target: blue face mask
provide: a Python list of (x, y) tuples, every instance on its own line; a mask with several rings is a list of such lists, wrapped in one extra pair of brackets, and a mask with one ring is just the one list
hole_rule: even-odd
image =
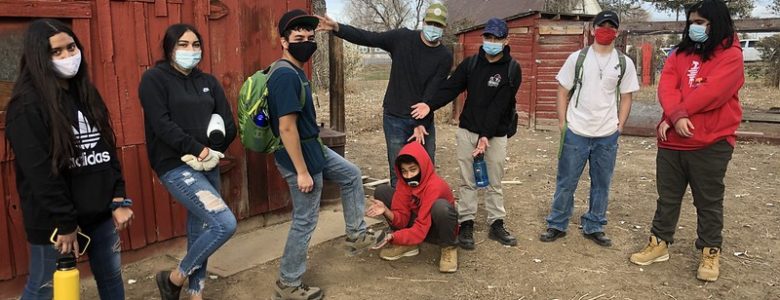
[(693, 42), (702, 43), (708, 40), (708, 34), (706, 33), (707, 27), (706, 25), (691, 24), (689, 27), (689, 36)]
[(188, 70), (192, 69), (201, 61), (202, 51), (196, 51), (176, 50), (174, 59), (176, 64), (182, 68)]
[(489, 55), (493, 56), (498, 54), (502, 52), (504, 45), (503, 43), (499, 43), (484, 41), (482, 47), (483, 50)]
[(425, 39), (429, 42), (436, 42), (442, 37), (443, 33), (443, 28), (435, 27), (437, 26), (428, 25), (424, 25), (422, 29)]

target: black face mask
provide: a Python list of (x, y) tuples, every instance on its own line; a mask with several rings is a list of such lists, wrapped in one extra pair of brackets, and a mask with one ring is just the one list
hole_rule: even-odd
[(317, 45), (314, 41), (309, 42), (305, 42), (289, 43), (288, 50), (292, 57), (299, 61), (299, 62), (303, 63), (307, 62), (316, 51), (317, 49)]
[(407, 184), (408, 185), (413, 188), (419, 186), (420, 184), (422, 174), (420, 171), (418, 174), (411, 178), (406, 178), (402, 177), (402, 178)]

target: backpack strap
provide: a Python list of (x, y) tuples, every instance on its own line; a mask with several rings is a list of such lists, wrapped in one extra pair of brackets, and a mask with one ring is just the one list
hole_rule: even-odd
[(616, 94), (616, 101), (619, 105), (621, 93), (620, 88), (626, 69), (626, 58), (625, 54), (618, 50), (617, 49), (619, 63), (620, 73), (619, 78), (617, 83)]
[[(297, 75), (297, 69), (289, 62), (285, 60), (281, 59), (274, 62), (269, 68), (268, 74), (268, 78), (270, 78), (274, 72), (281, 68), (288, 68), (293, 70)], [(301, 87), (301, 92), (299, 97), (301, 108), (302, 110), (305, 105), (306, 95), (306, 83), (303, 82), (303, 80), (299, 80)], [(268, 90), (266, 89), (264, 96), (267, 96)]]
[(520, 75), (518, 71), (519, 69), (519, 65), (517, 61), (513, 59), (511, 59), (509, 64), (508, 77), (509, 82), (510, 86), (515, 87), (514, 83), (516, 78)]
[[(580, 50), (575, 66), (574, 84), (569, 92), (568, 98), (571, 100), (575, 92), (575, 91), (580, 90), (582, 85), (583, 72), (582, 72), (584, 61), (590, 48), (590, 45)], [(577, 107), (580, 94), (580, 92), (578, 91), (577, 96), (575, 100), (575, 107)]]

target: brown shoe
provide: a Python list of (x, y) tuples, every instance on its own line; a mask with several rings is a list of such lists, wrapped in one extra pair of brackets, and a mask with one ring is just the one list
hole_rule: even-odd
[(415, 256), (419, 254), (419, 246), (417, 245), (412, 246), (394, 245), (389, 245), (381, 250), (379, 255), (381, 259), (392, 261), (397, 260), (403, 257), (408, 257)]
[(439, 267), (440, 272), (445, 273), (453, 273), (457, 271), (458, 265), (458, 257), (457, 246), (446, 246), (441, 248), (441, 253)]
[(697, 273), (697, 279), (704, 281), (712, 282), (717, 280), (719, 276), (719, 267), (720, 249), (712, 247), (706, 247), (702, 250), (702, 254), (700, 262)]
[(644, 266), (649, 265), (655, 262), (661, 262), (669, 260), (668, 246), (665, 241), (661, 240), (654, 236), (651, 236), (648, 243), (642, 251), (632, 254), (630, 258), (630, 261), (635, 264)]

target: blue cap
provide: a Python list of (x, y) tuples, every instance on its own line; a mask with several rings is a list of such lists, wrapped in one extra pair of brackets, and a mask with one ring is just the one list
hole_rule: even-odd
[(496, 18), (490, 18), (486, 23), (483, 35), (490, 34), (499, 38), (505, 38), (508, 34), (508, 29), (507, 24), (504, 20)]

